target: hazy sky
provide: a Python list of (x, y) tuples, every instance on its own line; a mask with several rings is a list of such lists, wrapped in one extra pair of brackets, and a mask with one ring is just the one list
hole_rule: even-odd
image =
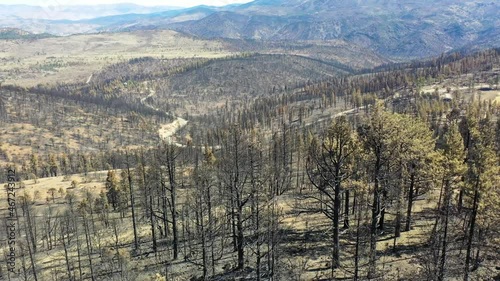
[(0, 4), (23, 4), (40, 6), (79, 5), (111, 4), (116, 3), (135, 3), (140, 5), (149, 6), (166, 6), (187, 7), (199, 5), (204, 5), (219, 6), (236, 3), (244, 3), (252, 1), (250, 0), (120, 0), (53, 0), (0, 0)]

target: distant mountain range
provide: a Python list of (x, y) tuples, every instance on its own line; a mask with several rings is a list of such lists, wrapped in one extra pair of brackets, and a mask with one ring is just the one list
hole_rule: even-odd
[[(10, 17), (26, 19), (51, 20), (76, 20), (89, 19), (117, 15), (121, 15), (133, 13), (138, 14), (148, 14), (161, 11), (178, 10), (182, 8), (167, 6), (144, 6), (128, 3), (121, 3), (119, 4), (89, 5), (81, 5), (63, 6), (53, 5), (41, 6), (19, 5), (0, 5), (0, 18)], [(49, 5), (52, 2), (48, 1)]]
[[(489, 0), (329, 0), (257, 0), (247, 4), (218, 7), (201, 6), (185, 9), (167, 9), (153, 13), (143, 14), (136, 12), (142, 8), (121, 9), (134, 12), (102, 17), (95, 17), (91, 19), (81, 19), (77, 21), (43, 21), (45, 28), (31, 31), (44, 32), (58, 31), (57, 34), (67, 34), (71, 29), (83, 32), (109, 32), (148, 29), (171, 29), (202, 38), (221, 38), (267, 40), (275, 41), (290, 40), (329, 40), (340, 39), (372, 50), (384, 56), (396, 59), (418, 58), (432, 56), (452, 50), (464, 48), (482, 48), (500, 46), (500, 2)], [(5, 25), (0, 19), (0, 26)]]
[(258, 0), (247, 4), (211, 14), (199, 20), (170, 24), (165, 27), (205, 38), (221, 37), (226, 38), (246, 38), (270, 40), (321, 40), (342, 39), (364, 47), (368, 47), (383, 55), (391, 57), (414, 58), (431, 56), (455, 49), (472, 45), (476, 42), (482, 42), (486, 47), (499, 46), (500, 40), (498, 33), (500, 29), (500, 2), (487, 0), (350, 0)]

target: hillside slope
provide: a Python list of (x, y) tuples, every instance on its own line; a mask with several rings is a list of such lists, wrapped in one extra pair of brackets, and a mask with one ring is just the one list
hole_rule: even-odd
[(482, 0), (472, 1), (441, 0), (437, 1), (399, 1), (391, 0), (381, 1), (377, 0), (361, 1), (334, 1), (314, 0), (302, 1), (262, 0), (212, 14), (202, 19), (163, 26), (205, 38), (245, 38), (269, 40), (320, 40), (343, 39), (361, 46), (369, 47), (384, 55), (392, 57), (426, 57), (481, 42), (482, 47), (495, 46), (500, 43), (496, 34), (500, 28), (500, 3)]

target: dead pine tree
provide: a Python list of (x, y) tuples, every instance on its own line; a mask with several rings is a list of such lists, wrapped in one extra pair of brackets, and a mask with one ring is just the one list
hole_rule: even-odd
[(128, 152), (126, 152), (126, 172), (129, 189), (130, 200), (132, 221), (134, 237), (134, 250), (137, 251), (139, 246), (137, 230), (136, 216), (135, 211), (135, 197), (133, 185), (132, 176), (130, 169), (130, 162)]
[(248, 186), (249, 174), (249, 169), (247, 143), (247, 137), (238, 125), (234, 125), (224, 133), (222, 149), (221, 150), (221, 160), (219, 163), (219, 174), (220, 180), (227, 191), (231, 205), (230, 209), (233, 227), (233, 236), (236, 248), (237, 256), (237, 269), (243, 269), (244, 265), (245, 236), (244, 223), (245, 217), (244, 210), (247, 206), (252, 196), (251, 190)]
[(177, 206), (177, 190), (178, 186), (177, 177), (177, 157), (179, 156), (179, 152), (177, 151), (176, 146), (172, 143), (168, 144), (164, 143), (162, 151), (161, 159), (160, 163), (165, 166), (167, 174), (168, 180), (168, 185), (167, 189), (170, 195), (170, 199), (169, 206), (172, 229), (172, 238), (173, 258), (174, 260), (178, 259), (179, 247), (178, 223)]

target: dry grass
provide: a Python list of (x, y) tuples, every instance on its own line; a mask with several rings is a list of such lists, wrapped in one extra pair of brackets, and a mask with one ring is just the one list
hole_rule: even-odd
[[(31, 179), (20, 182), (16, 191), (16, 196), (27, 195), (34, 200), (35, 208), (42, 210), (52, 204), (60, 205), (65, 201), (64, 197), (69, 191), (76, 195), (77, 200), (81, 200), (85, 191), (88, 190), (95, 194), (99, 194), (102, 189), (103, 191), (105, 180), (107, 175), (107, 171), (100, 171), (98, 172), (90, 172), (87, 176), (80, 174), (69, 176), (62, 176), (47, 178)], [(50, 188), (54, 188), (58, 191), (61, 189), (65, 192), (62, 194), (57, 191), (55, 198), (55, 202), (53, 202), (48, 192)], [(6, 192), (0, 192), (0, 201), (2, 202), (6, 201)], [(78, 183), (76, 188), (72, 188), (71, 184), (73, 180)], [(40, 196), (35, 196), (36, 192)]]
[[(305, 207), (313, 201), (298, 200), (296, 196), (283, 196), (276, 200), (278, 212), (281, 214), (280, 225), (288, 233), (285, 240), (281, 241), (280, 254), (289, 253), (291, 249), (296, 249), (296, 254), (283, 257), (283, 268), (289, 267), (290, 273), (301, 278), (296, 280), (329, 280), (331, 272), (329, 268), (330, 258), (330, 237), (331, 223), (324, 215), (317, 213), (297, 212), (297, 206)], [(379, 272), (384, 272), (386, 280), (396, 280), (398, 276), (414, 276), (421, 269), (415, 262), (415, 253), (408, 249), (420, 247), (432, 226), (433, 219), (424, 215), (435, 208), (438, 200), (439, 190), (434, 190), (418, 198), (414, 205), (414, 223), (411, 231), (403, 232), (397, 243), (398, 254), (393, 253), (393, 243), (392, 224), (394, 220), (394, 213), (388, 213), (386, 217), (388, 226), (385, 234), (381, 235), (377, 244)], [(40, 179), (36, 182), (32, 180), (24, 181), (24, 187), (16, 191), (20, 194), (28, 193), (32, 198), (37, 191), (41, 196), (35, 199), (35, 210), (40, 216), (51, 207), (53, 215), (59, 213), (65, 207), (63, 196), (57, 195), (55, 203), (47, 199), (49, 188), (63, 189), (65, 193), (73, 192), (80, 201), (87, 189), (97, 195), (103, 189), (106, 176), (106, 170), (85, 175), (74, 175), (70, 177), (59, 177)], [(63, 271), (65, 264), (62, 246), (49, 251), (44, 249), (35, 257), (44, 280), (50, 280), (52, 274), (51, 267)], [(336, 278), (351, 278), (352, 274), (353, 262), (351, 258), (353, 247), (353, 233), (355, 225), (349, 230), (341, 232), (342, 256), (343, 268), (334, 271)], [(137, 257), (130, 258), (130, 271), (140, 273), (142, 280), (149, 280), (162, 269), (154, 265), (162, 261), (163, 257), (146, 256), (142, 255)], [(119, 220), (119, 215), (115, 213), (112, 217), (117, 219), (118, 225), (119, 240), (123, 250), (129, 251), (133, 241), (133, 232), (129, 213), (124, 220)], [(99, 243), (105, 248), (112, 248), (115, 242), (112, 227), (99, 229), (93, 239), (94, 247)], [(200, 269), (187, 262), (179, 261), (172, 264), (171, 273), (176, 272), (181, 280), (186, 280)], [(144, 243), (150, 239), (150, 226), (143, 222), (138, 229), (139, 239)], [(179, 203), (184, 204), (189, 197), (190, 190), (180, 189), (179, 194)], [(234, 255), (226, 254), (224, 258), (228, 264), (234, 259)], [(72, 180), (79, 182), (78, 187), (74, 189), (70, 189)], [(0, 193), (0, 202), (5, 202), (5, 193)], [(311, 236), (310, 240), (302, 240), (309, 231)], [(75, 257), (76, 249), (71, 249), (71, 255)], [(366, 257), (362, 256), (362, 262), (366, 262)], [(149, 246), (143, 245), (144, 250)], [(5, 208), (0, 209), (5, 212)], [(251, 255), (249, 250), (247, 254)]]
[[(302, 251), (296, 256), (290, 257), (290, 263), (296, 267), (300, 265), (302, 268), (296, 268), (297, 274), (301, 276), (302, 280), (329, 280), (332, 271), (329, 267), (331, 259), (330, 251), (331, 247), (331, 221), (322, 214), (303, 212), (297, 214), (295, 207), (304, 208), (314, 202), (308, 199), (299, 201), (289, 198), (280, 201), (279, 209), (283, 211), (285, 217), (281, 222), (282, 227), (292, 232), (304, 236), (306, 232), (313, 232), (316, 237), (310, 241), (286, 241), (287, 246)], [(387, 228), (385, 233), (379, 236), (379, 240), (377, 244), (378, 258), (378, 270), (386, 273), (386, 280), (396, 280), (398, 276), (413, 276), (421, 269), (415, 263), (415, 258), (414, 254), (405, 250), (414, 247), (418, 247), (425, 242), (425, 238), (432, 227), (433, 219), (421, 215), (436, 208), (440, 190), (434, 190), (415, 201), (413, 211), (414, 220), (411, 231), (403, 232), (396, 242), (396, 249), (399, 254), (393, 254), (394, 246), (393, 223), (396, 215), (392, 213), (386, 213)], [(341, 256), (343, 267), (335, 271), (335, 278), (352, 278), (353, 260), (347, 255), (352, 255), (354, 239), (354, 226), (351, 225), (351, 229), (341, 231)], [(363, 255), (361, 263), (367, 262), (367, 257)]]
[[(470, 88), (462, 85), (460, 85), (464, 83), (454, 83), (450, 81), (446, 81), (444, 82), (426, 86), (421, 89), (421, 91), (427, 94), (432, 94), (437, 92), (440, 96), (446, 94), (449, 90), (452, 92), (456, 91), (465, 95), (465, 97), (472, 97)], [(489, 89), (491, 85), (483, 83), (478, 84), (474, 85), (473, 93), (480, 95), (481, 99), (487, 100), (496, 101), (500, 104), (500, 90), (496, 89), (490, 90), (481, 90), (484, 89)]]
[(33, 86), (39, 84), (54, 84), (60, 82), (86, 82), (90, 75), (104, 66), (133, 58), (149, 56), (159, 58), (204, 57), (209, 58), (226, 56), (230, 54), (221, 42), (194, 39), (166, 29), (165, 31), (151, 31), (112, 33), (92, 34), (34, 40), (0, 40), (0, 79), (3, 75), (6, 84), (15, 84), (23, 86)]

